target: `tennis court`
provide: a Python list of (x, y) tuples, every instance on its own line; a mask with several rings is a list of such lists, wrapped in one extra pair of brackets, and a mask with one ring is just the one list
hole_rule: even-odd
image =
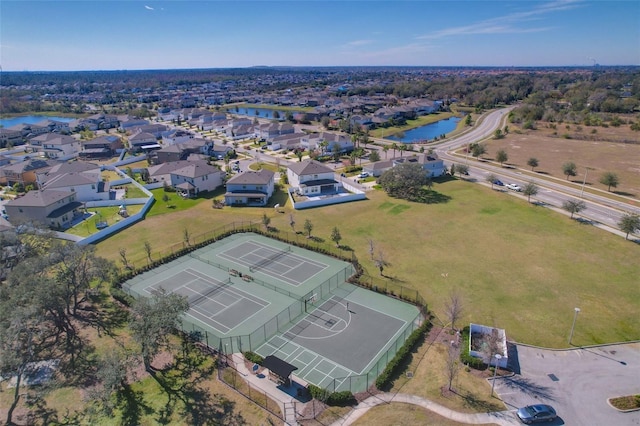
[(255, 297), (239, 289), (230, 286), (231, 282), (230, 278), (223, 282), (218, 281), (195, 270), (188, 268), (150, 286), (144, 290), (150, 295), (162, 288), (169, 292), (178, 294), (187, 297), (190, 307), (188, 315), (208, 323), (224, 335), (269, 304), (267, 301)]
[(353, 264), (252, 233), (237, 233), (132, 278), (123, 284), (123, 289), (135, 297), (147, 297), (161, 289), (187, 297), (190, 306), (183, 320), (183, 332), (198, 332), (206, 344), (225, 353), (253, 351), (263, 356), (274, 355), (297, 367), (296, 376), (316, 385), (335, 390), (363, 391), (380, 373), (409, 335), (422, 322), (419, 310), (414, 306), (346, 283), (354, 272)]

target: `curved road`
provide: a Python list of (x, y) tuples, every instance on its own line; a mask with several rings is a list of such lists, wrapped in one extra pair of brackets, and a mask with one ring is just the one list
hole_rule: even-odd
[[(518, 169), (508, 169), (491, 163), (474, 160), (469, 171), (469, 179), (479, 182), (486, 183), (486, 178), (490, 173), (495, 175), (505, 183), (515, 183), (523, 187), (529, 182), (534, 182), (539, 188), (538, 194), (533, 197), (537, 204), (553, 207), (561, 210), (563, 201), (580, 199), (586, 203), (586, 209), (576, 215), (592, 224), (620, 235), (624, 235), (618, 228), (617, 224), (625, 213), (632, 213), (640, 214), (640, 207), (631, 204), (621, 199), (614, 199), (583, 191), (582, 186), (568, 185), (563, 180), (555, 178), (542, 179), (531, 176)], [(469, 164), (469, 158), (462, 158), (451, 153), (451, 151), (475, 142), (479, 142), (491, 136), (496, 129), (501, 127), (508, 114), (515, 107), (511, 107), (494, 111), (486, 115), (478, 125), (464, 134), (453, 138), (435, 147), (437, 153), (446, 163)], [(518, 194), (503, 187), (494, 187), (503, 191)]]

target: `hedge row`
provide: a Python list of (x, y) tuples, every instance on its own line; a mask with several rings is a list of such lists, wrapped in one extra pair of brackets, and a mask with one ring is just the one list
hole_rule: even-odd
[(244, 357), (249, 361), (255, 364), (262, 365), (264, 360), (262, 356), (253, 352), (249, 351), (245, 352), (244, 353)]
[(406, 358), (410, 356), (412, 349), (424, 339), (426, 334), (431, 327), (432, 323), (426, 319), (421, 326), (412, 332), (403, 345), (397, 352), (393, 359), (389, 362), (382, 373), (378, 377), (376, 380), (376, 387), (381, 390), (385, 389), (387, 387), (392, 383), (392, 379), (396, 376), (400, 369), (403, 365)]
[(469, 325), (462, 330), (461, 335), (461, 344), (460, 359), (462, 363), (472, 368), (479, 370), (484, 370), (487, 366), (481, 358), (474, 357), (470, 355), (470, 330)]
[(328, 405), (335, 406), (342, 406), (353, 405), (357, 402), (354, 396), (350, 391), (346, 391), (334, 392), (332, 393), (325, 389), (319, 387), (312, 384), (308, 384), (308, 389), (312, 397), (317, 400), (322, 401)]
[(135, 300), (134, 298), (119, 288), (115, 287), (113, 287), (110, 291), (111, 295), (113, 298), (126, 306), (131, 306)]

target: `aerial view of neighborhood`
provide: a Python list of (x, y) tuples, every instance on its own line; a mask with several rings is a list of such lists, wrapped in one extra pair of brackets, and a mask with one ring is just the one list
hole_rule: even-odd
[[(619, 1), (491, 2), (250, 1), (126, 2), (5, 2), (0, 24), (0, 422), (9, 425), (516, 425), (542, 422), (554, 425), (640, 425), (640, 59), (640, 4)], [(587, 23), (610, 15), (623, 21), (594, 33)], [(120, 7), (118, 18), (88, 23), (88, 16), (105, 16)], [(360, 18), (390, 28), (353, 28)], [(419, 16), (430, 13), (433, 29), (418, 28)], [(567, 33), (586, 40), (568, 46), (560, 38)], [(56, 33), (60, 19), (70, 25)]]

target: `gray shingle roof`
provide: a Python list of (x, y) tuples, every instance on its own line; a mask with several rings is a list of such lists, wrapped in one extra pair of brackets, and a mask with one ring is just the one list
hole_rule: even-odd
[(293, 171), (296, 175), (300, 176), (327, 173), (333, 173), (333, 170), (327, 166), (315, 160), (306, 161), (295, 163), (289, 166), (289, 169)]
[(239, 174), (233, 177), (227, 181), (227, 185), (236, 185), (240, 184), (249, 185), (265, 185), (269, 183), (273, 177), (275, 173), (265, 169), (255, 171), (247, 171)]

